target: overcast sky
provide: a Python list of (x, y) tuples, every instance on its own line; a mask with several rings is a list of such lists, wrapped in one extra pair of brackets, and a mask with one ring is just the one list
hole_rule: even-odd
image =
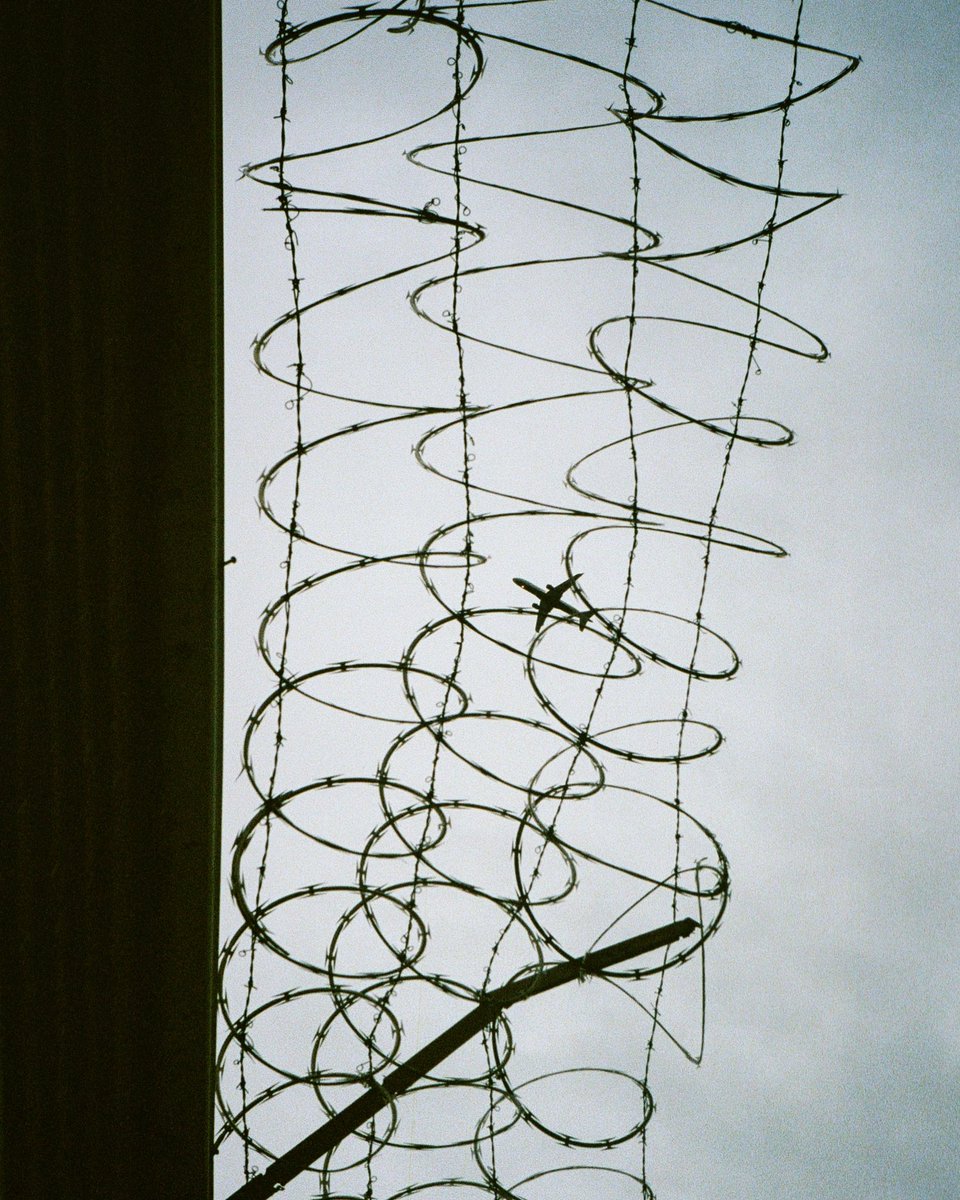
[[(804, 40), (863, 57), (857, 72), (791, 113), (784, 185), (845, 197), (776, 235), (764, 302), (824, 339), (832, 354), (824, 364), (761, 349), (745, 412), (783, 422), (797, 434), (790, 448), (736, 449), (719, 520), (787, 548), (789, 557), (719, 552), (708, 583), (705, 624), (735, 646), (743, 665), (733, 681), (695, 686), (691, 715), (724, 731), (719, 753), (683, 768), (683, 805), (718, 837), (732, 865), (731, 907), (707, 951), (706, 1049), (699, 1069), (659, 1037), (650, 1082), (657, 1104), (649, 1135), (649, 1179), (660, 1200), (944, 1199), (960, 1195), (960, 1057), (957, 794), (957, 272), (958, 16), (952, 0), (907, 3), (805, 0)], [(249, 344), (291, 304), (280, 215), (261, 212), (271, 193), (238, 178), (240, 166), (278, 153), (279, 76), (257, 53), (275, 36), (275, 6), (232, 3), (224, 7), (227, 435), (227, 680), (224, 878), (234, 837), (256, 808), (239, 768), (244, 717), (267, 698), (272, 682), (254, 647), (261, 611), (282, 593), (285, 539), (256, 509), (257, 478), (295, 442), (287, 389), (256, 374)], [(444, 418), (435, 415), (335, 441), (307, 458), (301, 523), (320, 540), (364, 554), (409, 552), (463, 512), (458, 488), (420, 468), (409, 447)], [(306, 327), (307, 372), (318, 388), (401, 403), (457, 405), (453, 339), (413, 316), (406, 293), (449, 268), (440, 263), (320, 309)], [(440, 106), (449, 89), (451, 40), (427, 30), (391, 35), (382, 30), (292, 69), (290, 149), (296, 153), (399, 126)], [(589, 328), (629, 309), (629, 269), (594, 262), (465, 279), (464, 327), (486, 338), (588, 366)], [(421, 626), (444, 612), (408, 567), (348, 574), (294, 605), (290, 661), (297, 672), (348, 659), (395, 662)], [(770, 102), (785, 91), (790, 58), (750, 39), (673, 22), (641, 3), (635, 69), (679, 113)], [(563, 484), (569, 465), (625, 431), (622, 399), (612, 395), (475, 422), (474, 482), (554, 503), (581, 503)], [(463, 108), (468, 137), (608, 118), (618, 82), (488, 39), (488, 67)], [(463, 170), (624, 214), (629, 213), (629, 137), (621, 125), (583, 136), (470, 146)], [(516, 1024), (519, 1072), (643, 1062), (644, 1015), (590, 984)], [(405, 221), (317, 215), (298, 222), (306, 299), (450, 247), (446, 228)], [(640, 221), (678, 249), (707, 244), (765, 219), (764, 203), (642, 147)], [(628, 248), (624, 227), (466, 183), (463, 197), (488, 238), (463, 264)], [(452, 212), (448, 182), (407, 162), (402, 152), (453, 137), (448, 115), (375, 148), (314, 159), (293, 175), (311, 185)], [(699, 418), (724, 415), (743, 350), (691, 330), (649, 323), (635, 349), (634, 370)], [(373, 769), (398, 728), (307, 703), (291, 706), (279, 786)], [(560, 579), (563, 549), (587, 524), (550, 516), (485, 524), (473, 604), (522, 605), (510, 578)], [(622, 66), (630, 5), (566, 1), (476, 12), (476, 25)], [(723, 443), (677, 430), (640, 439), (641, 504), (706, 518)], [(466, 345), (467, 390), (476, 404), (603, 386), (603, 378)], [(494, 915), (440, 890), (424, 899), (437, 968), (478, 984), (498, 925)], [(657, 127), (654, 134), (738, 176), (774, 182), (777, 123), (762, 117), (746, 134), (737, 126)], [(634, 605), (694, 615), (698, 544), (648, 534), (640, 539)], [(618, 794), (579, 802), (568, 829), (571, 842), (601, 845), (641, 871), (659, 833), (654, 814), (617, 807)], [(272, 847), (266, 897), (312, 883), (349, 882), (353, 861), (281, 833)], [(588, 871), (556, 926), (565, 945), (585, 949), (635, 895)], [(528, 714), (535, 711), (516, 661), (485, 648), (464, 665), (473, 707)], [(678, 714), (678, 676), (648, 663), (638, 682), (615, 689), (602, 727)], [(636, 1098), (581, 1078), (536, 1101), (610, 1133), (629, 1121)], [(578, 542), (576, 565), (591, 603), (616, 605), (630, 537), (611, 532)], [(369, 795), (344, 812), (317, 794), (297, 814), (314, 831), (359, 846), (380, 812)], [(275, 922), (299, 955), (322, 955), (337, 916), (353, 899), (334, 894)], [(509, 882), (501, 844), (482, 824), (463, 826), (456, 871), (493, 889)], [(557, 747), (501, 722), (475, 745), (526, 780)], [(397, 677), (372, 673), (317, 694), (410, 720)], [(256, 1041), (299, 1069), (310, 1063), (311, 1013), (279, 1012)], [(696, 1046), (698, 969), (692, 964), (668, 975), (668, 1017), (683, 1042)], [(797, 10), (787, 0), (717, 3), (695, 10), (790, 34)], [(641, 271), (639, 311), (703, 314), (702, 296)], [(277, 1153), (323, 1119), (318, 1106), (302, 1100), (257, 1127)], [(403, 1002), (408, 1053), (459, 1014), (419, 995)], [(578, 479), (614, 498), (629, 498), (628, 460), (616, 450), (584, 463)], [(377, 1196), (441, 1175), (429, 1151), (384, 1164)], [(503, 1161), (512, 1178), (564, 1161), (549, 1142), (512, 1144), (505, 1134)], [(609, 759), (616, 786), (670, 795), (670, 769)], [(312, 401), (305, 417), (308, 437), (378, 415), (378, 410)], [(760, 248), (747, 247), (725, 263), (687, 268), (744, 289), (756, 278)], [(599, 637), (561, 630), (552, 646), (565, 663), (602, 660)], [(582, 711), (587, 691), (549, 671), (541, 682), (564, 712)], [(448, 670), (456, 638), (446, 629), (429, 638), (417, 663)], [(218, 1196), (243, 1181), (240, 1152), (228, 1142), (219, 1156)], [(256, 1003), (293, 984), (293, 975), (263, 958)], [(570, 1197), (638, 1195), (613, 1183), (569, 1176)], [(428, 442), (429, 461), (456, 471), (457, 429)], [(298, 550), (294, 580), (348, 559)], [(411, 742), (394, 760), (421, 787), (426, 753)], [(513, 616), (496, 628), (519, 645), (530, 637), (532, 619)], [(282, 373), (292, 359), (292, 342), (279, 333), (266, 357)], [(459, 576), (436, 572), (436, 587), (454, 607)], [(297, 22), (335, 13), (336, 4), (295, 6)], [(799, 65), (806, 86), (829, 69), (813, 55)], [(513, 970), (533, 956), (522, 938), (504, 956)], [(280, 514), (289, 503), (289, 472), (271, 493)], [(253, 754), (269, 765), (269, 718)], [(437, 290), (423, 299), (435, 317), (450, 303)], [(425, 1102), (414, 1118), (419, 1136), (436, 1116)], [(227, 992), (242, 1007), (242, 959)], [(635, 1144), (610, 1160), (636, 1170)], [(466, 797), (471, 782), (452, 772), (448, 786)], [(422, 697), (431, 708), (439, 693), (423, 675)], [(348, 1071), (363, 1057), (343, 1039)], [(224, 941), (239, 922), (225, 905)], [(484, 495), (478, 512), (510, 508)], [(653, 633), (675, 648), (675, 627)], [(448, 149), (421, 160), (449, 165)], [(650, 406), (644, 427), (666, 422)], [(245, 874), (255, 880), (256, 841)]]

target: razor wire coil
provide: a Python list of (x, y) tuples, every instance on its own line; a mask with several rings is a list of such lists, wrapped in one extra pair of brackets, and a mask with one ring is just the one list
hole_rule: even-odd
[[(620, 67), (513, 34), (485, 10), (524, 8), (521, 3), (359, 5), (294, 23), (281, 0), (277, 36), (264, 53), (281, 76), (280, 154), (245, 168), (246, 177), (274, 192), (291, 271), (291, 305), (254, 343), (256, 367), (291, 393), (295, 442), (260, 478), (259, 509), (286, 539), (282, 592), (263, 612), (257, 646), (275, 686), (248, 718), (242, 766), (258, 805), (234, 843), (229, 884), (242, 922), (223, 948), (218, 995), (226, 1031), (218, 1062), (219, 1145), (236, 1136), (243, 1145), (245, 1177), (287, 1147), (265, 1134), (274, 1105), (318, 1124), (416, 1048), (405, 1026), (416, 1013), (456, 1013), (523, 969), (578, 957), (627, 920), (693, 916), (702, 933), (651, 963), (605, 971), (603, 986), (623, 999), (647, 1038), (632, 1072), (606, 1063), (513, 1075), (521, 1047), (513, 1014), (498, 1017), (471, 1063), (428, 1075), (409, 1093), (429, 1114), (438, 1094), (455, 1094), (459, 1128), (413, 1128), (399, 1100), (311, 1172), (322, 1195), (402, 1196), (464, 1189), (534, 1200), (537, 1181), (577, 1171), (650, 1197), (645, 1136), (654, 1109), (649, 1077), (655, 1039), (662, 1035), (699, 1059), (670, 1029), (661, 1012), (667, 973), (693, 959), (704, 970), (704, 945), (720, 925), (730, 890), (729, 864), (717, 837), (688, 809), (681, 787), (684, 766), (719, 749), (721, 731), (693, 714), (693, 685), (732, 679), (740, 664), (732, 643), (705, 623), (705, 596), (715, 549), (776, 557), (785, 553), (774, 541), (720, 522), (721, 502), (735, 446), (777, 448), (793, 440), (786, 424), (743, 412), (760, 349), (821, 361), (827, 348), (814, 333), (763, 301), (777, 231), (832, 202), (837, 194), (784, 188), (786, 128), (795, 105), (831, 87), (858, 64), (854, 57), (801, 40), (802, 0), (789, 37), (650, 0), (633, 0)], [(433, 110), (393, 128), (301, 151), (288, 148), (293, 77), (369, 40), (384, 54), (383, 33), (424, 43), (423, 56), (445, 55), (450, 91)], [(422, 328), (453, 344), (452, 399), (423, 402), (323, 387), (325, 363), (309, 357), (308, 341), (361, 293), (370, 306), (391, 303), (409, 278), (409, 306)], [(651, 9), (688, 26), (787, 49), (789, 81), (775, 100), (722, 112), (673, 112), (668, 89), (640, 78), (633, 63)], [(307, 496), (328, 463), (348, 463), (380, 438), (452, 498), (441, 524), (387, 550), (334, 536)], [(583, 354), (558, 356), (514, 326), (480, 331), (469, 299), (493, 286), (508, 299), (518, 277), (547, 293), (552, 275), (611, 267), (626, 268), (627, 312), (597, 320), (584, 332)], [(467, 134), (471, 101), (489, 81), (492, 52), (561, 64), (619, 93), (599, 122)], [(547, 500), (520, 479), (509, 489), (484, 482), (483, 435), (501, 423), (579, 403), (589, 416), (600, 397), (625, 417), (626, 432), (580, 448), (560, 471), (570, 501)], [(626, 136), (630, 159), (628, 214), (464, 168), (471, 153), (603, 134)], [(640, 221), (642, 151), (769, 203), (762, 224), (702, 246), (669, 248)], [(746, 347), (741, 381), (726, 415), (693, 410), (635, 373), (641, 333), (652, 325)], [(383, 267), (310, 299), (303, 290), (301, 231), (333, 218), (407, 224), (437, 237), (427, 256)], [(629, 234), (627, 248), (503, 258), (465, 200), (479, 208), (501, 197)], [(707, 517), (643, 504), (639, 448), (680, 431), (720, 446), (720, 466)], [(409, 172), (429, 171), (453, 191), (418, 204), (302, 180), (317, 164), (402, 144)], [(767, 118), (779, 124), (775, 182), (747, 180), (669, 142), (669, 130)], [(395, 652), (348, 659), (324, 654), (325, 626), (301, 614), (346, 586), (358, 605), (396, 593)], [(700, 548), (694, 615), (635, 602), (644, 537)], [(587, 1073), (638, 1093), (627, 1125), (586, 1133), (561, 1126), (537, 1087), (584, 1086)], [(565, 596), (589, 621), (556, 611), (535, 631), (530, 607), (503, 600), (529, 546), (551, 544), (572, 585)], [(505, 399), (472, 400), (472, 357), (544, 372), (546, 387)], [(374, 761), (359, 771), (342, 743), (324, 743), (322, 772), (301, 767), (289, 745), (294, 720), (317, 740), (348, 722)], [(458, 1174), (403, 1184), (395, 1167), (373, 1169), (387, 1150), (470, 1156)], [(686, 268), (758, 245), (761, 263), (753, 295)], [(561, 1150), (595, 1155), (517, 1176), (509, 1146), (520, 1133)], [(720, 306), (727, 318), (644, 310), (648, 279)], [(275, 868), (279, 837), (323, 865), (320, 881)], [(680, 681), (680, 711), (664, 712), (643, 690), (649, 677)], [(628, 487), (615, 495), (590, 472), (626, 451)], [(602, 1154), (640, 1139), (641, 1164), (609, 1165)], [(672, 795), (646, 790), (642, 771), (673, 770)], [(606, 593), (593, 591), (583, 562), (611, 563)], [(805, 90), (798, 77), (800, 57), (831, 68)], [(503, 677), (516, 692), (489, 704), (481, 697)], [(276, 366), (276, 344), (285, 340), (295, 353), (292, 367)], [(429, 125), (441, 130), (440, 140), (405, 144)], [(596, 837), (587, 809), (618, 836)], [(475, 928), (468, 956), (449, 954)], [(573, 372), (583, 390), (553, 386)]]

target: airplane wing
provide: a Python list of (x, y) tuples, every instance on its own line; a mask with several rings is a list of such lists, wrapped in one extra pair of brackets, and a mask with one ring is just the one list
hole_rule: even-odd
[(548, 587), (542, 596), (537, 607), (537, 618), (535, 628), (537, 632), (542, 626), (551, 609), (557, 604), (563, 594), (581, 575), (577, 574), (564, 580), (559, 584)]
[(564, 580), (559, 584), (548, 587), (542, 601), (552, 607), (575, 581), (580, 578), (580, 573)]

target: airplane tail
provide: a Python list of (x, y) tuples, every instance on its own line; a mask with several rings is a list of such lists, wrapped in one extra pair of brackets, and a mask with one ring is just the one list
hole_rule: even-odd
[(579, 614), (578, 621), (579, 627), (582, 632), (585, 629), (587, 622), (591, 616), (596, 615), (596, 609), (592, 608)]

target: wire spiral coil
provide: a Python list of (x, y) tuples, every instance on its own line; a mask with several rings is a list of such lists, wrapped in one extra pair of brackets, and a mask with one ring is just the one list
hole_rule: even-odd
[[(254, 342), (256, 367), (292, 392), (296, 442), (260, 478), (259, 509), (286, 538), (283, 592), (263, 612), (257, 645), (276, 683), (247, 722), (242, 765), (259, 805), (234, 842), (230, 888), (242, 920), (221, 958), (220, 1143), (240, 1138), (247, 1178), (303, 1130), (330, 1116), (438, 1028), (524, 969), (579, 956), (608, 937), (687, 916), (699, 922), (699, 936), (642, 965), (616, 969), (538, 1017), (504, 1012), (488, 1032), (314, 1167), (311, 1184), (327, 1197), (445, 1195), (462, 1190), (533, 1200), (560, 1184), (589, 1178), (592, 1195), (650, 1197), (645, 1138), (654, 1107), (648, 1076), (655, 1037), (665, 1036), (698, 1061), (663, 1015), (665, 975), (692, 959), (693, 974), (726, 909), (731, 875), (720, 842), (681, 799), (682, 768), (720, 748), (720, 729), (691, 713), (693, 683), (731, 680), (740, 665), (733, 644), (703, 621), (707, 579), (715, 552), (782, 556), (779, 544), (718, 519), (734, 446), (785, 447), (793, 437), (783, 422), (742, 412), (761, 350), (822, 361), (828, 352), (818, 336), (762, 301), (775, 232), (831, 202), (837, 194), (784, 188), (784, 132), (794, 105), (834, 85), (858, 60), (800, 39), (801, 0), (790, 37), (647, 0), (626, 5), (622, 65), (551, 45), (522, 4), (361, 5), (293, 23), (282, 0), (278, 36), (264, 53), (282, 76), (281, 153), (244, 171), (275, 194), (292, 271), (292, 306)], [(721, 35), (780, 52), (787, 85), (773, 99), (720, 111), (673, 111), (668, 87), (645, 80), (635, 59), (651, 35), (644, 22), (668, 22), (688, 40)], [(305, 150), (288, 147), (288, 92), (295, 75), (348, 56), (348, 72), (393, 56), (410, 91), (396, 102), (409, 119)], [(641, 164), (650, 160), (765, 206), (759, 221), (686, 247), (640, 224)], [(593, 109), (592, 119), (524, 128), (500, 109), (501, 127), (466, 136), (500, 67), (535, 62), (576, 82), (568, 110)], [(749, 181), (676, 144), (683, 129), (737, 125), (770, 122), (780, 140), (775, 183)], [(304, 218), (366, 224), (369, 263), (319, 263), (348, 282), (306, 299)], [(707, 514), (667, 506), (644, 494), (658, 446), (684, 444), (713, 464)], [(727, 355), (737, 378), (701, 409), (677, 386), (652, 382), (652, 331), (677, 356)], [(589, 181), (550, 174), (554, 148), (575, 145), (629, 157), (629, 193), (601, 207)], [(557, 577), (562, 566), (574, 615), (555, 608), (537, 630), (512, 581), (519, 570)], [(747, 255), (755, 270), (755, 295), (688, 269), (691, 260)], [(391, 196), (331, 184), (338, 156), (355, 175), (397, 184)], [(691, 610), (656, 602), (652, 563), (696, 600)], [(403, 173), (382, 156), (430, 123), (444, 134), (405, 149)], [(472, 202), (506, 214), (504, 231), (479, 224), (463, 199), (469, 185)], [(442, 196), (411, 200), (428, 170)], [(362, 330), (363, 362), (337, 352)], [(393, 109), (357, 104), (360, 125)], [(806, 89), (797, 76), (800, 59), (821, 77)], [(420, 94), (442, 80), (447, 90), (431, 105)], [(408, 1178), (411, 1151), (420, 1152), (417, 1183)], [(546, 1036), (565, 1019), (577, 1036)], [(282, 347), (293, 352), (292, 368), (276, 366)]]

